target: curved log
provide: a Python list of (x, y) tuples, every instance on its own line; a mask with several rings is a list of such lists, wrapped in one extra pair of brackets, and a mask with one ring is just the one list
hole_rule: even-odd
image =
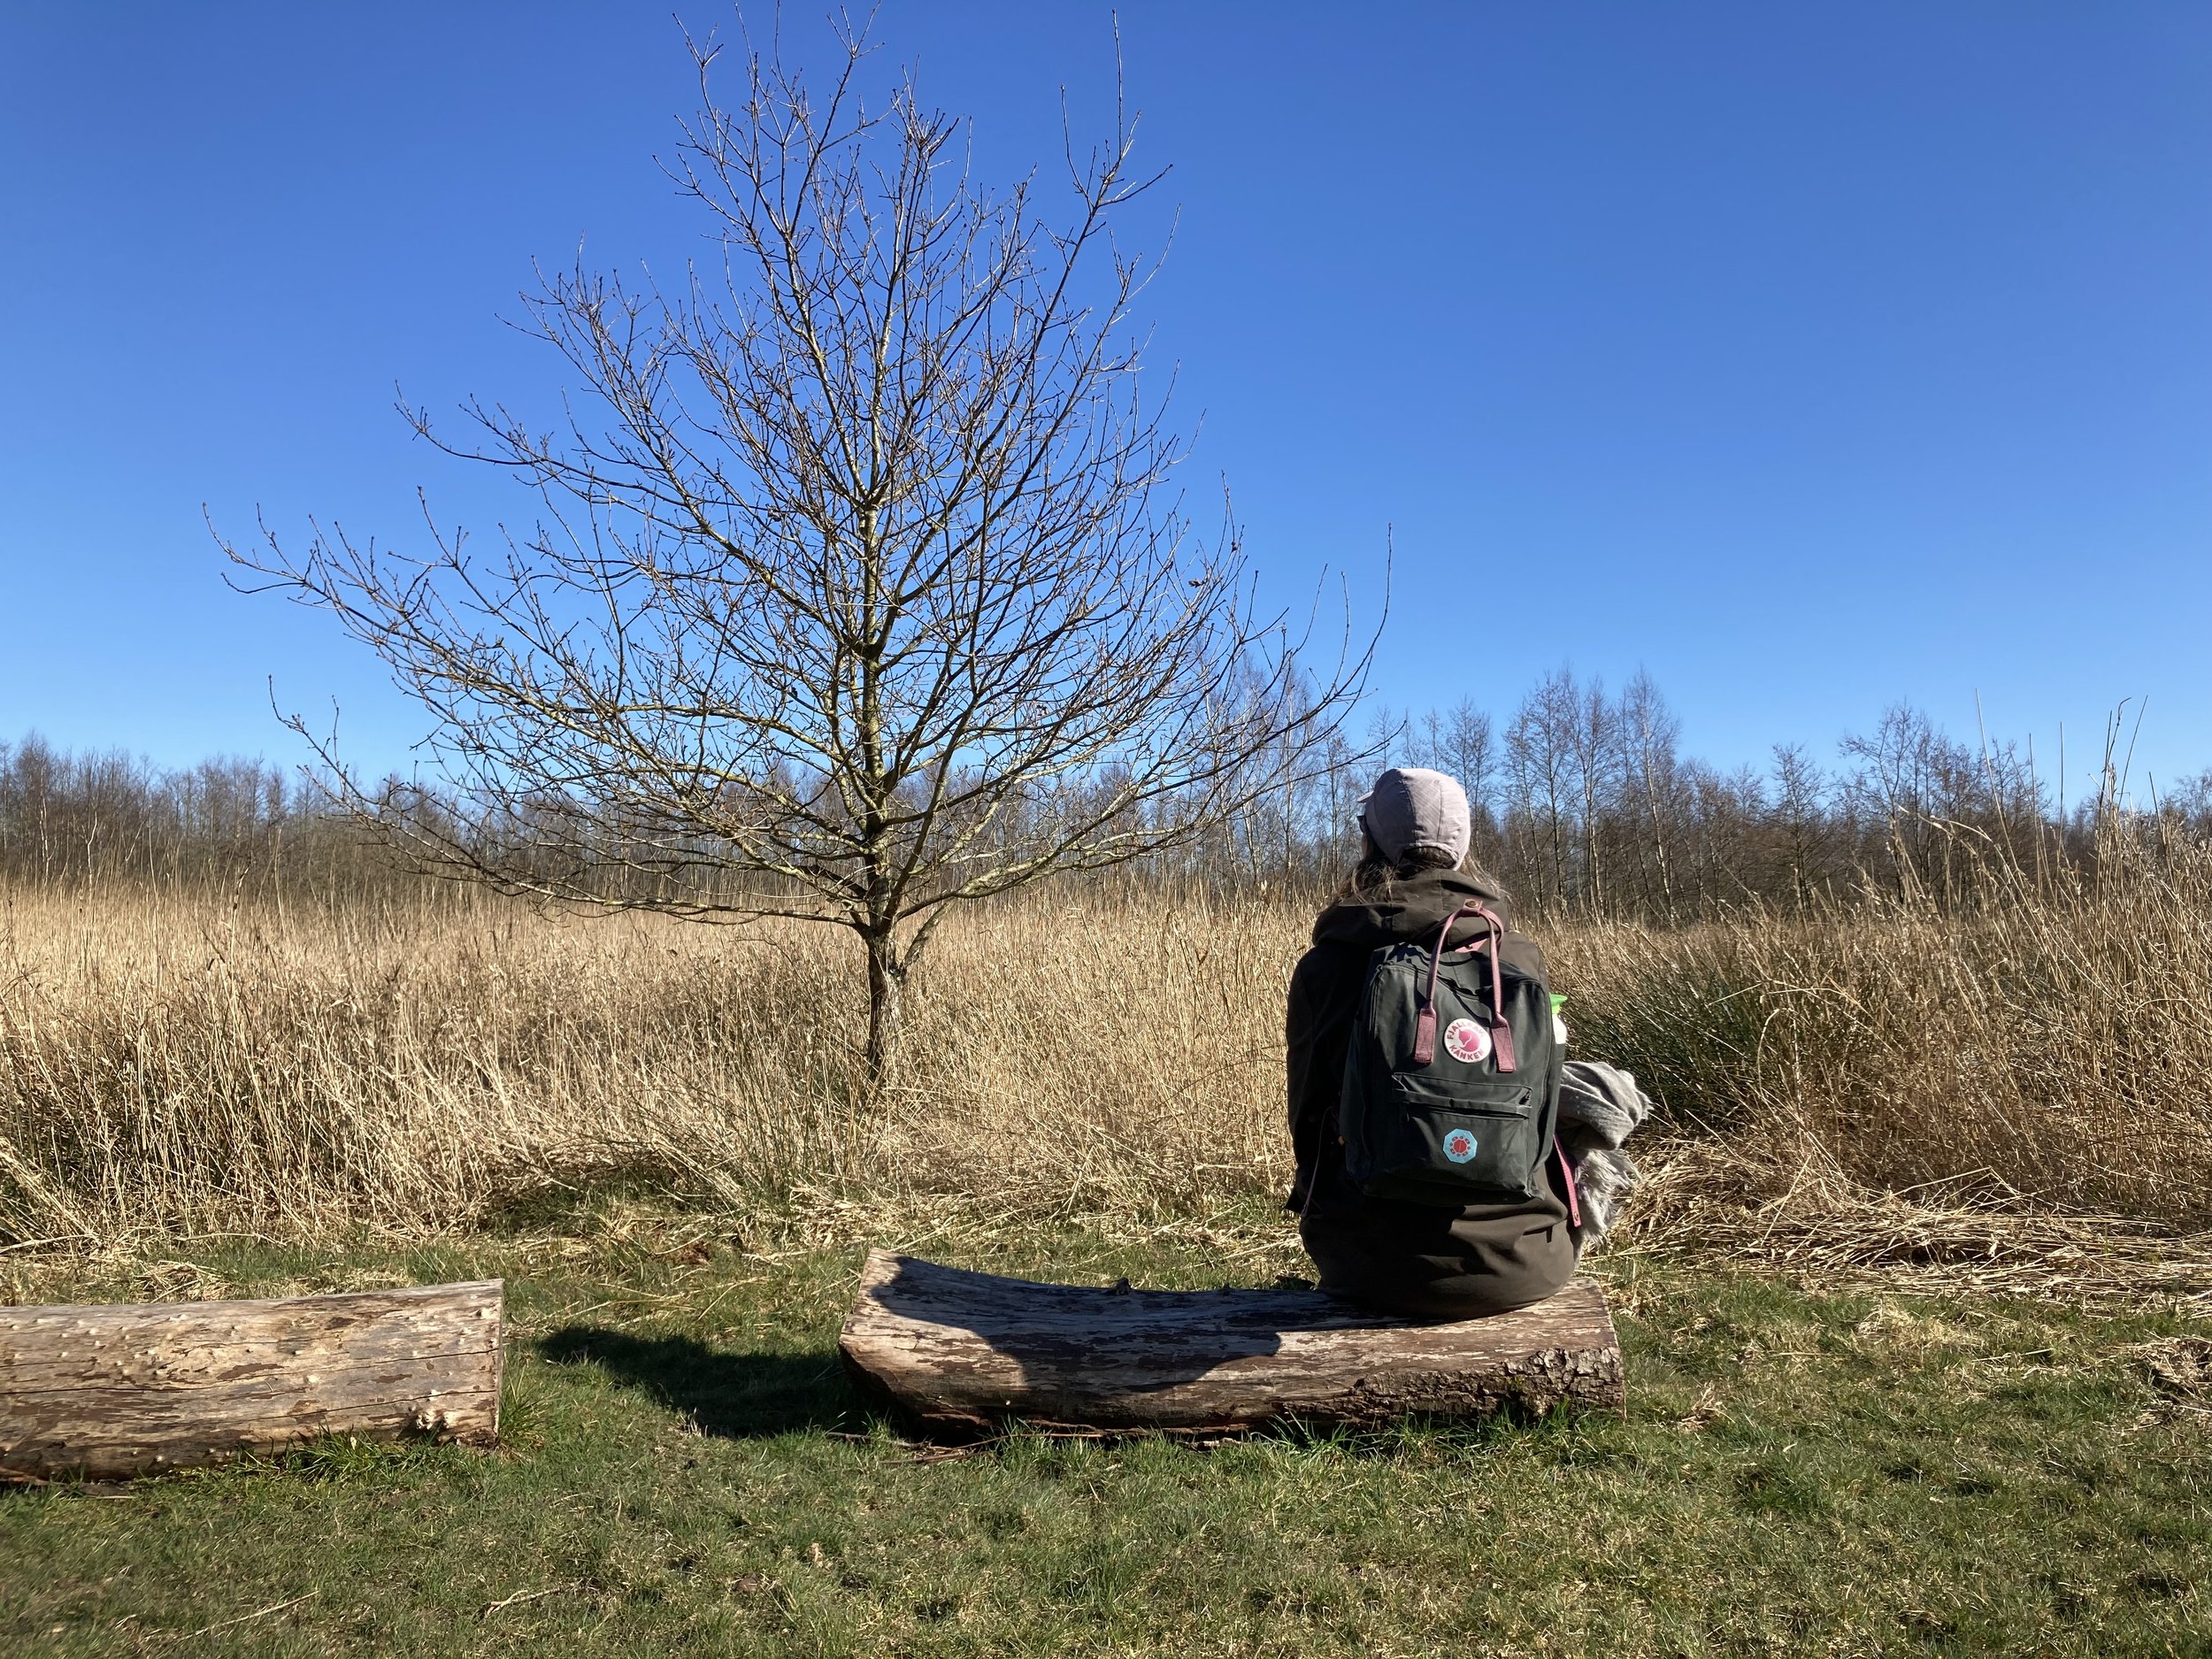
[(1203, 1434), (1236, 1432), (1283, 1417), (1325, 1425), (1369, 1425), (1414, 1415), (1482, 1418), (1504, 1409), (1536, 1413), (1565, 1401), (1620, 1409), (1626, 1397), (1618, 1342), (1599, 1287), (1581, 1279), (1533, 1307), (1471, 1321), (1422, 1324), (1368, 1313), (1311, 1291), (1154, 1292), (1045, 1285), (960, 1270), (872, 1250), (839, 1344), (849, 1369), (862, 1386), (929, 1428), (971, 1433), (1013, 1417), (1051, 1428)]
[(108, 1479), (204, 1464), (333, 1433), (387, 1441), (418, 1435), (482, 1445), (497, 1442), (503, 1285), (494, 1281), (280, 1299), (145, 1305), (0, 1306), (0, 1472), (38, 1478), (71, 1474)]

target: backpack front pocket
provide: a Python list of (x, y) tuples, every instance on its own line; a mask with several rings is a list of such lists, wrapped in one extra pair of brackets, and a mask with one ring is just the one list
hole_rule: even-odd
[(1386, 1126), (1370, 1150), (1368, 1181), (1372, 1190), (1386, 1187), (1437, 1199), (1465, 1201), (1477, 1189), (1525, 1198), (1534, 1194), (1526, 1179), (1537, 1163), (1537, 1125), (1533, 1090), (1526, 1086), (1505, 1086), (1482, 1092), (1493, 1097), (1470, 1101), (1463, 1087), (1448, 1092), (1401, 1075), (1391, 1079), (1389, 1093), (1393, 1110), (1380, 1115)]

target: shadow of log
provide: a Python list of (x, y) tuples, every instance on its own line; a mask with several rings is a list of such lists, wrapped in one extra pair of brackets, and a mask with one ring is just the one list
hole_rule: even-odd
[(594, 1364), (603, 1371), (620, 1386), (639, 1390), (668, 1409), (688, 1416), (706, 1435), (730, 1438), (757, 1438), (802, 1431), (849, 1426), (864, 1417), (835, 1352), (733, 1352), (716, 1349), (689, 1335), (644, 1336), (610, 1327), (573, 1324), (550, 1333), (536, 1344), (540, 1354), (551, 1363), (566, 1366)]

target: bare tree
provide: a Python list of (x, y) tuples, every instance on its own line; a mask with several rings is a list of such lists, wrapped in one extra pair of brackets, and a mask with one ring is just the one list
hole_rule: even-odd
[(1494, 870), (1499, 862), (1494, 804), (1497, 795), (1497, 746), (1491, 717), (1463, 695), (1445, 716), (1437, 748), (1440, 765), (1460, 780), (1468, 796), (1471, 809), (1471, 837), (1479, 862)]
[(1187, 842), (1300, 773), (1359, 694), (1369, 655), (1345, 634), (1326, 672), (1309, 676), (1280, 618), (1261, 617), (1234, 528), (1200, 538), (1165, 486), (1182, 444), (1141, 389), (1132, 306), (1156, 267), (1118, 249), (1108, 224), (1154, 180), (1132, 172), (1133, 121), (1118, 110), (1112, 142), (1067, 159), (1071, 204), (1048, 221), (1030, 180), (997, 194), (974, 184), (960, 157), (963, 124), (923, 105), (910, 78), (872, 111), (857, 94), (865, 39), (841, 32), (841, 68), (821, 96), (772, 53), (748, 52), (739, 104), (716, 104), (713, 44), (693, 43), (703, 104), (667, 173), (710, 225), (718, 252), (673, 289), (574, 268), (528, 296), (528, 331), (559, 351), (583, 391), (557, 430), (540, 431), (502, 405), (469, 404), (476, 437), (440, 447), (510, 469), (541, 497), (544, 517), (488, 560), (434, 525), (424, 551), (399, 552), (318, 527), (303, 552), (265, 542), (234, 557), (374, 649), (434, 720), (423, 781), (371, 785), (331, 762), (343, 800), (430, 866), (542, 898), (709, 916), (786, 916), (850, 927), (865, 949), (872, 1077), (893, 1054), (907, 979), (947, 910), (1062, 872), (1111, 866)]
[[(1671, 925), (1676, 920), (1673, 841), (1681, 791), (1678, 752), (1679, 726), (1648, 673), (1640, 669), (1624, 690), (1617, 712), (1624, 789), (1640, 822), (1628, 826), (1642, 864), (1643, 826), (1648, 824), (1648, 845), (1656, 875), (1658, 910)], [(1652, 908), (1648, 881), (1644, 895), (1647, 910)]]
[(1810, 903), (1815, 890), (1824, 882), (1829, 828), (1824, 799), (1828, 782), (1802, 745), (1777, 744), (1772, 747), (1773, 799), (1769, 818), (1778, 837), (1788, 877), (1787, 901), (1800, 911)]
[(1886, 710), (1873, 734), (1847, 736), (1839, 748), (1858, 767), (1842, 780), (1854, 818), (1880, 828), (1883, 851), (1900, 886), (1926, 885), (1948, 899), (1955, 890), (1957, 840), (1947, 828), (1972, 818), (1984, 800), (1981, 770), (1972, 752), (1935, 727), (1924, 713), (1901, 702)]
[[(1574, 827), (1572, 768), (1581, 710), (1580, 692), (1570, 671), (1563, 669), (1548, 676), (1521, 701), (1504, 738), (1511, 815), (1528, 835), (1539, 841), (1544, 868), (1539, 895), (1563, 910), (1571, 905), (1573, 893), (1567, 869), (1568, 839)], [(1521, 862), (1540, 868), (1537, 856), (1528, 856)]]
[(1595, 679), (1578, 695), (1571, 669), (1560, 670), (1561, 693), (1571, 712), (1568, 747), (1576, 788), (1580, 797), (1580, 825), (1583, 841), (1582, 876), (1584, 897), (1590, 913), (1601, 916), (1608, 913), (1609, 890), (1602, 852), (1602, 819), (1613, 795), (1619, 745), (1615, 710), (1605, 695), (1602, 681)]

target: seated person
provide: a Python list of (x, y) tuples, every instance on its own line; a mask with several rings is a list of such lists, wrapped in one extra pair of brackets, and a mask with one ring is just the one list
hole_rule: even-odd
[[(1348, 1175), (1338, 1122), (1348, 1049), (1374, 951), (1406, 941), (1432, 943), (1455, 910), (1479, 904), (1509, 926), (1507, 900), (1494, 881), (1467, 865), (1471, 827), (1466, 795), (1456, 780), (1427, 769), (1391, 769), (1362, 800), (1363, 856), (1334, 901), (1320, 915), (1290, 984), (1286, 1024), (1289, 1115), (1297, 1171), (1289, 1202), (1326, 1292), (1384, 1310), (1416, 1317), (1467, 1318), (1520, 1307), (1551, 1295), (1571, 1277), (1578, 1259), (1570, 1174), (1563, 1158), (1547, 1149), (1535, 1197), (1463, 1203), (1432, 1203), (1370, 1196)], [(1533, 941), (1509, 930), (1496, 948), (1504, 966), (1540, 980), (1544, 958)], [(1492, 924), (1469, 910), (1443, 940), (1448, 951), (1489, 935)]]

